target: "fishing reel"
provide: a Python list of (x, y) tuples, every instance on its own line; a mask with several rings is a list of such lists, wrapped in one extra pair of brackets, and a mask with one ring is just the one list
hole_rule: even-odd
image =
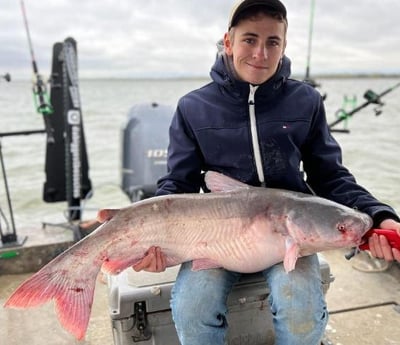
[(377, 105), (374, 109), (375, 115), (378, 116), (382, 114), (382, 108), (384, 105), (384, 104), (381, 100), (380, 96), (376, 93), (370, 89), (365, 92), (364, 97), (369, 103), (375, 104)]
[(1, 78), (3, 78), (8, 82), (12, 81), (11, 80), (11, 75), (9, 73), (5, 73), (7, 74), (1, 76)]
[[(370, 104), (375, 104), (376, 106), (374, 109), (375, 115), (378, 116), (382, 114), (382, 108), (384, 105), (380, 98), (391, 92), (400, 86), (400, 82), (395, 85), (391, 87), (379, 94), (378, 94), (371, 90), (367, 90), (364, 94), (364, 97), (367, 101), (360, 105), (349, 112), (344, 111), (343, 109), (339, 109), (336, 114), (337, 118), (336, 120), (329, 124), (329, 128), (331, 131), (342, 132), (343, 130), (338, 130), (332, 128), (339, 123), (345, 121), (356, 113), (368, 106)], [(344, 130), (347, 134), (348, 132), (347, 128)]]

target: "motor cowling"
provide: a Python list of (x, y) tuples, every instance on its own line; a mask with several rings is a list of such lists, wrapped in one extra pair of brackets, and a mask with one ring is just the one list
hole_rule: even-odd
[(167, 151), (169, 139), (168, 133), (169, 127), (174, 111), (172, 106), (155, 103), (146, 103), (133, 106), (129, 111), (127, 121), (122, 130), (122, 189), (133, 202), (154, 196), (157, 186), (157, 180), (166, 174), (167, 170)]

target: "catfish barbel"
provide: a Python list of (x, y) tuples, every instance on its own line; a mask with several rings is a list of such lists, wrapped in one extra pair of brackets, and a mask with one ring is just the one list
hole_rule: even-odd
[(215, 172), (207, 172), (206, 185), (213, 193), (199, 194), (178, 194), (159, 196), (140, 201), (120, 210), (108, 221), (57, 257), (20, 285), (5, 303), (5, 307), (27, 308), (38, 306), (54, 298), (58, 318), (63, 327), (80, 339), (84, 337), (89, 321), (96, 279), (100, 269), (107, 274), (116, 274), (140, 261), (151, 246), (159, 246), (166, 257), (167, 266), (173, 266), (188, 261), (193, 261), (193, 270), (222, 267), (228, 270), (247, 273), (260, 271), (282, 261), (287, 272), (294, 270), (297, 258), (329, 249), (358, 246), (362, 241), (362, 237), (372, 226), (372, 220), (368, 215), (325, 199), (311, 195), (276, 189), (252, 187)]

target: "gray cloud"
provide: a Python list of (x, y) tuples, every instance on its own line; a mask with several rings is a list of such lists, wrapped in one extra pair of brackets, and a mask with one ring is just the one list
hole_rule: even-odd
[[(48, 74), (50, 69), (52, 45), (70, 36), (77, 39), (80, 77), (140, 77), (207, 76), (215, 57), (215, 43), (225, 33), (232, 0), (102, 0), (51, 0), (33, 1), (25, 0), (25, 4), (36, 58), (42, 74)], [(396, 0), (383, 0), (379, 2), (368, 0), (356, 0), (343, 2), (316, 0), (311, 68), (314, 73), (351, 72), (400, 73), (400, 27), (397, 23), (397, 17), (400, 12), (400, 2)], [(32, 75), (28, 46), (19, 1), (13, 0), (2, 0), (2, 8), (0, 12), (0, 74), (8, 72), (17, 77), (28, 79)], [(304, 73), (306, 64), (310, 1), (286, 0), (289, 16), (289, 25), (287, 54), (292, 60), (294, 74)]]

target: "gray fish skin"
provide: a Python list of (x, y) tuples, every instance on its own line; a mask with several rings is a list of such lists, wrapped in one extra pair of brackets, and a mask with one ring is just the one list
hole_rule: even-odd
[(101, 269), (108, 274), (116, 274), (140, 261), (151, 246), (158, 246), (167, 257), (167, 267), (193, 260), (193, 269), (197, 270), (218, 267), (245, 273), (259, 271), (283, 261), (287, 272), (293, 270), (298, 257), (330, 249), (356, 246), (360, 244), (362, 237), (372, 226), (372, 220), (368, 215), (319, 197), (282, 190), (251, 187), (215, 172), (207, 172), (206, 177), (207, 187), (215, 193), (199, 194), (178, 194), (155, 197), (138, 202), (120, 210), (115, 216), (86, 237), (53, 260), (21, 285), (6, 302), (4, 306), (22, 308), (33, 307), (54, 299), (59, 320), (64, 327), (79, 339), (84, 337), (89, 321), (96, 277)]

